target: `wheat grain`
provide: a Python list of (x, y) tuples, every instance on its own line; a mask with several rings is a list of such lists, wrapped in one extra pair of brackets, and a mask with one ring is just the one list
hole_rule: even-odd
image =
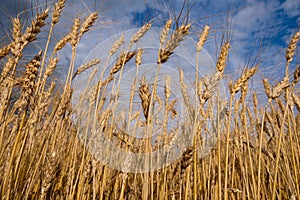
[[(284, 78), (281, 82), (277, 83), (274, 87), (273, 86), (271, 90), (269, 85), (268, 87), (267, 84), (268, 84), (266, 78), (264, 81), (264, 86), (266, 83), (265, 90), (266, 88), (266, 93), (268, 97), (268, 98), (273, 99), (277, 98), (278, 97), (282, 94), (283, 90), (289, 87), (290, 86), (289, 79), (288, 77), (284, 77)], [(266, 87), (267, 85), (267, 89)]]
[(25, 67), (26, 69), (24, 77), (21, 82), (22, 82), (22, 87), (21, 85), (22, 90), (21, 93), (21, 97), (16, 104), (20, 105), (18, 106), (20, 107), (24, 107), (30, 104), (33, 104), (33, 95), (35, 91), (36, 87), (36, 80), (38, 73), (38, 68), (40, 67), (40, 63), (42, 52), (41, 50)]
[(293, 83), (294, 85), (298, 83), (300, 79), (300, 70), (299, 65), (297, 65), (294, 72), (294, 78)]
[(172, 24), (172, 20), (171, 19), (167, 21), (163, 29), (163, 30), (160, 35), (160, 45), (161, 49), (163, 47), (168, 36), (168, 34)]
[(45, 169), (46, 169), (42, 182), (41, 193), (41, 199), (46, 199), (46, 195), (49, 189), (50, 189), (51, 183), (55, 177), (56, 171), (57, 173), (56, 155), (55, 151), (54, 151), (49, 155), (47, 157), (47, 161)]
[(135, 51), (131, 51), (131, 52), (122, 53), (117, 60), (117, 61), (113, 68), (111, 69), (110, 74), (115, 74), (120, 71), (127, 62), (130, 61), (133, 56), (137, 54), (136, 53)]
[(21, 30), (22, 28), (21, 26), (20, 19), (18, 18), (14, 18), (13, 21), (13, 33), (12, 35), (15, 42), (19, 37), (20, 39), (22, 34)]
[(79, 38), (78, 32), (80, 27), (81, 23), (79, 18), (75, 18), (74, 23), (71, 30), (70, 35), (70, 43), (73, 49), (74, 48), (77, 46)]
[(300, 99), (296, 94), (292, 93), (292, 95), (291, 93), (292, 97), (294, 104), (295, 104), (298, 111), (300, 114)]
[(138, 49), (136, 55), (135, 59), (136, 57), (135, 61), (136, 65), (139, 66), (140, 66), (142, 62), (142, 58), (143, 50), (142, 49)]
[(54, 24), (58, 23), (59, 20), (61, 15), (62, 9), (64, 8), (65, 4), (65, 0), (58, 0), (58, 2), (54, 4), (54, 9), (52, 15), (52, 24)]
[(297, 46), (296, 46), (300, 36), (300, 32), (298, 32), (294, 34), (289, 43), (288, 47), (286, 51), (286, 61), (288, 65), (291, 62), (295, 52), (295, 50)]
[(57, 42), (54, 48), (53, 54), (54, 53), (55, 53), (63, 48), (70, 40), (71, 39), (70, 34), (66, 34), (68, 35), (65, 35), (62, 39)]
[(22, 35), (22, 39), (21, 39), (23, 43), (27, 44), (27, 42), (31, 42), (35, 40), (38, 33), (40, 33), (41, 29), (45, 24), (45, 21), (48, 16), (48, 9), (45, 10), (45, 11), (40, 14), (37, 14), (36, 19), (32, 21), (31, 26), (26, 28), (24, 35)]
[(167, 102), (170, 97), (171, 91), (170, 86), (171, 80), (170, 76), (167, 76), (165, 80), (164, 93), (165, 91), (165, 93), (166, 100)]
[(190, 147), (186, 149), (183, 154), (181, 160), (181, 174), (183, 174), (185, 169), (190, 166), (191, 163), (193, 159), (194, 148), (192, 147)]
[(191, 25), (192, 24), (187, 24), (189, 25), (183, 25), (181, 26), (177, 29), (175, 31), (171, 36), (171, 37), (166, 43), (166, 47), (159, 50), (159, 54), (157, 63), (165, 63), (173, 53), (173, 52), (178, 45), (183, 41), (184, 37), (188, 35), (188, 31)]
[(151, 99), (151, 95), (149, 87), (149, 84), (146, 83), (146, 80), (144, 75), (140, 81), (139, 92), (139, 96), (141, 100), (143, 111), (144, 116), (147, 121), (148, 121), (149, 111), (150, 103)]
[(3, 46), (0, 50), (0, 59), (1, 59), (10, 53), (11, 49), (11, 45), (12, 46), (10, 43), (9, 45)]
[(254, 67), (250, 69), (246, 69), (242, 76), (235, 82), (235, 84), (230, 83), (230, 91), (231, 95), (232, 95), (238, 92), (241, 88), (255, 73), (257, 69), (257, 66)]
[(198, 40), (196, 47), (197, 52), (200, 52), (203, 47), (203, 46), (207, 39), (209, 33), (210, 27), (206, 25), (205, 25), (202, 31), (202, 32), (199, 37)]
[(4, 79), (6, 79), (9, 74), (14, 66), (15, 66), (15, 59), (12, 57), (8, 57), (8, 59), (6, 63), (5, 64), (4, 68), (2, 70), (0, 79), (0, 83), (2, 83)]
[(217, 66), (217, 71), (220, 71), (218, 72), (223, 73), (225, 68), (227, 59), (230, 46), (230, 45), (227, 41), (222, 47), (220, 55), (218, 59)]
[(130, 40), (130, 44), (133, 44), (139, 41), (149, 29), (150, 29), (151, 25), (152, 24), (148, 23), (144, 25), (140, 28), (140, 29)]
[(58, 59), (56, 56), (55, 58), (51, 58), (49, 63), (47, 67), (44, 75), (44, 79), (45, 79), (53, 74), (53, 73), (57, 66), (58, 60)]
[(111, 56), (116, 53), (119, 48), (120, 48), (123, 43), (124, 45), (124, 39), (125, 37), (123, 33), (120, 38), (114, 42), (114, 43), (111, 48), (109, 54), (110, 52), (110, 56)]
[(88, 62), (85, 64), (84, 64), (77, 69), (72, 78), (73, 79), (78, 75), (85, 71), (86, 70), (100, 63), (100, 60), (99, 59), (96, 59), (92, 60)]
[(195, 111), (194, 108), (191, 107), (191, 102), (190, 104), (189, 97), (187, 91), (186, 86), (184, 82), (184, 74), (181, 68), (179, 71), (179, 78), (181, 93), (186, 107), (189, 115), (191, 119), (192, 120), (195, 115)]
[(79, 38), (81, 38), (83, 34), (87, 32), (88, 30), (89, 32), (89, 28), (95, 23), (98, 18), (98, 13), (96, 12), (94, 12), (90, 14), (83, 23), (81, 28), (80, 31)]

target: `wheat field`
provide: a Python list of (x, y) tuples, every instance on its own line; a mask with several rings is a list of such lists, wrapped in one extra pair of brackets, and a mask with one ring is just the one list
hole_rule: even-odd
[[(161, 128), (161, 136), (154, 139), (150, 137), (138, 138), (127, 132), (131, 127), (125, 125), (114, 108), (105, 94), (113, 88), (118, 90), (123, 71), (131, 61), (137, 72), (143, 67), (143, 49), (120, 51), (120, 47), (124, 44), (124, 38), (120, 37), (111, 48), (106, 50), (109, 57), (117, 57), (111, 68), (100, 76), (93, 76), (97, 69), (104, 62), (97, 59), (91, 60), (79, 67), (75, 67), (76, 53), (82, 38), (89, 34), (90, 29), (98, 19), (98, 13), (94, 12), (84, 19), (75, 18), (69, 32), (57, 41), (53, 48), (49, 44), (53, 37), (53, 30), (59, 21), (65, 5), (65, 0), (58, 0), (52, 12), (47, 9), (37, 14), (28, 26), (24, 27), (20, 18), (12, 18), (11, 42), (0, 47), (0, 195), (1, 199), (155, 199), (292, 199), (300, 199), (300, 96), (296, 89), (300, 78), (299, 66), (292, 66), (300, 33), (296, 32), (290, 40), (286, 52), (285, 77), (275, 83), (263, 78), (263, 85), (267, 103), (261, 105), (256, 93), (249, 89), (249, 83), (260, 68), (259, 64), (245, 68), (240, 77), (235, 80), (226, 80), (224, 73), (230, 48), (230, 41), (225, 41), (219, 45), (219, 53), (213, 75), (200, 77), (195, 73), (194, 96), (190, 97), (184, 71), (178, 70), (178, 87), (187, 115), (181, 126), (194, 133), (191, 144), (185, 148), (181, 156), (168, 165), (159, 169), (136, 173), (118, 170), (102, 163), (89, 149), (78, 135), (87, 136), (96, 126), (112, 143), (126, 152), (143, 153), (152, 152), (171, 142), (177, 132), (168, 128), (168, 123), (181, 113), (169, 87), (173, 80), (166, 79), (162, 90), (158, 90), (159, 86), (157, 80), (164, 63), (168, 63), (175, 51), (190, 33), (191, 24), (183, 24), (172, 30), (172, 20), (168, 20), (161, 30), (156, 61), (154, 82), (150, 84), (147, 76), (135, 81), (129, 97), (129, 120), (135, 121), (136, 130), (145, 130), (150, 135), (155, 123), (155, 112), (159, 103), (163, 105), (163, 114)], [(70, 46), (70, 60), (64, 84), (58, 84), (54, 74), (61, 61), (57, 53), (66, 47)], [(72, 98), (76, 92), (73, 83), (79, 76), (88, 76), (87, 80), (96, 80), (96, 85), (81, 91), (85, 99), (74, 104)], [(205, 25), (198, 38), (195, 51), (200, 54), (210, 35), (210, 26)], [(216, 143), (205, 156), (199, 156), (199, 149), (205, 145), (204, 134), (213, 134), (216, 138)], [(130, 40), (128, 49), (143, 38), (152, 25), (150, 23), (142, 26)], [(28, 60), (24, 55), (36, 40), (46, 40), (45, 45), (38, 50), (34, 49), (35, 55)], [(227, 100), (215, 97), (220, 83), (225, 83)], [(213, 128), (208, 123), (214, 118), (218, 119)], [(110, 155), (109, 149), (103, 149), (102, 155)], [(46, 33), (48, 37), (39, 37), (40, 32)], [(218, 108), (223, 105), (221, 110), (213, 106), (216, 100)], [(197, 105), (193, 104), (192, 98), (197, 99)], [(83, 105), (87, 106), (87, 110), (80, 109)], [(196, 65), (196, 71), (201, 67)]]

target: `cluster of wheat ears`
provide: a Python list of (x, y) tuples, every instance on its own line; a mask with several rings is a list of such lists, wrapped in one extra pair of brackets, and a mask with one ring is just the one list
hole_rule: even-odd
[[(230, 81), (227, 89), (229, 98), (224, 114), (216, 114), (223, 119), (218, 119), (214, 130), (217, 137), (217, 144), (206, 157), (198, 157), (198, 150), (203, 144), (202, 134), (210, 134), (211, 130), (206, 122), (214, 115), (210, 101), (218, 85), (223, 78), (230, 47), (229, 40), (221, 46), (214, 75), (207, 77), (199, 77), (195, 73), (195, 90), (199, 105), (195, 106), (190, 102), (182, 70), (178, 74), (183, 100), (194, 126), (195, 136), (192, 143), (177, 161), (159, 170), (142, 173), (127, 173), (108, 167), (93, 157), (78, 138), (79, 127), (75, 125), (72, 116), (76, 108), (71, 104), (74, 90), (72, 83), (80, 74), (90, 68), (99, 64), (99, 60), (93, 60), (75, 69), (76, 52), (80, 41), (99, 17), (96, 11), (83, 20), (76, 18), (70, 32), (57, 42), (52, 51), (49, 44), (52, 38), (53, 30), (58, 22), (65, 4), (65, 0), (58, 0), (54, 7), (48, 30), (45, 21), (51, 15), (48, 9), (36, 15), (29, 26), (24, 28), (19, 18), (12, 18), (13, 28), (10, 43), (1, 46), (0, 53), (1, 66), (0, 89), (0, 199), (226, 199), (300, 199), (300, 98), (295, 89), (300, 79), (300, 70), (297, 65), (292, 77), (289, 66), (294, 56), (300, 32), (295, 33), (291, 39), (286, 51), (286, 73), (284, 79), (272, 86), (267, 79), (262, 80), (268, 100), (267, 105), (259, 105), (256, 93), (251, 94), (248, 88), (249, 81), (255, 74), (259, 67), (246, 68), (239, 79)], [(153, 143), (152, 139), (131, 137), (125, 129), (117, 129), (114, 123), (115, 115), (113, 108), (103, 106), (108, 99), (103, 94), (109, 84), (113, 84), (128, 62), (135, 58), (136, 69), (141, 68), (143, 49), (132, 51), (125, 51), (119, 55), (108, 76), (97, 77), (99, 82), (90, 90), (89, 103), (95, 107), (97, 112), (91, 114), (90, 120), (98, 123), (102, 131), (117, 146), (131, 152), (150, 152), (171, 141), (174, 136), (167, 127), (167, 120), (172, 120), (178, 113), (176, 102), (170, 100), (170, 78), (165, 81), (164, 99), (160, 99), (156, 94), (157, 85), (148, 83), (146, 77), (135, 83), (140, 101), (141, 113), (129, 113), (130, 119), (141, 118), (145, 120), (139, 125), (151, 127), (153, 115), (153, 102), (165, 103), (166, 112), (163, 125), (163, 134)], [(169, 61), (174, 51), (189, 33), (190, 24), (180, 26), (172, 31), (172, 20), (168, 20), (162, 29), (160, 37), (160, 47), (157, 58), (156, 76), (164, 63)], [(72, 58), (69, 64), (68, 74), (63, 87), (57, 87), (53, 74), (60, 61), (56, 54), (67, 45), (71, 45)], [(29, 61), (24, 61), (23, 54), (30, 45), (39, 39), (38, 34), (42, 31), (47, 31), (48, 35), (45, 47), (36, 51), (36, 55)], [(195, 49), (198, 54), (201, 50), (210, 34), (210, 26), (204, 26)], [(152, 25), (146, 24), (130, 39), (130, 46), (139, 41)], [(109, 56), (113, 56), (124, 42), (124, 36), (117, 40), (109, 51)], [(94, 78), (95, 70), (89, 79)]]

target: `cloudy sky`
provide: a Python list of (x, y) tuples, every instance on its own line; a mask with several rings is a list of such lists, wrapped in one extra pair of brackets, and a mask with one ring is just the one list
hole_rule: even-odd
[[(215, 60), (217, 56), (219, 47), (224, 33), (226, 38), (230, 39), (231, 43), (230, 58), (229, 65), (226, 72), (231, 76), (238, 77), (245, 65), (250, 67), (258, 62), (261, 62), (257, 78), (257, 80), (266, 77), (272, 80), (277, 80), (283, 76), (285, 64), (285, 50), (290, 38), (300, 28), (300, 0), (228, 0), (224, 1), (218, 0), (108, 0), (67, 0), (67, 4), (63, 13), (63, 17), (55, 30), (55, 38), (58, 39), (70, 30), (73, 18), (77, 16), (83, 18), (93, 11), (98, 11), (100, 15), (99, 21), (86, 38), (81, 43), (80, 50), (78, 54), (79, 60), (83, 59), (88, 48), (92, 48), (114, 34), (134, 28), (139, 27), (146, 22), (152, 22), (154, 26), (161, 27), (167, 19), (181, 15), (179, 24), (184, 23), (185, 20), (192, 23), (191, 37), (196, 39), (204, 25), (211, 25), (211, 34), (205, 47)], [(36, 10), (36, 8), (44, 8), (53, 6), (53, 1), (45, 0), (0, 0), (0, 15), (1, 19), (0, 30), (0, 41), (4, 42), (6, 37), (6, 33), (11, 30), (10, 21), (10, 17), (16, 17), (18, 12), (25, 22)], [(293, 62), (292, 66), (299, 62), (299, 52), (296, 52), (296, 57)]]

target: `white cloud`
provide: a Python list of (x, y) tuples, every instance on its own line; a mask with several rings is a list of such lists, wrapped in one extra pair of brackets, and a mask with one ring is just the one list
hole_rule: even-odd
[(285, 2), (281, 4), (280, 8), (281, 8), (285, 11), (289, 18), (290, 17), (296, 17), (300, 15), (300, 1), (298, 0), (286, 0)]

